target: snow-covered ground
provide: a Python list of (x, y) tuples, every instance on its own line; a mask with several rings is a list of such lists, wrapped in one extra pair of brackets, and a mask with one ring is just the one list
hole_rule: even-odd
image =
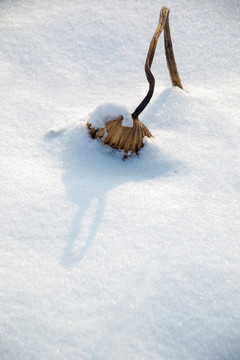
[[(90, 1), (60, 0), (6, 0), (0, 2), (0, 90), (1, 94), (0, 161), (1, 240), (0, 255), (0, 360), (19, 360), (156, 360), (215, 359), (238, 360), (240, 356), (240, 146), (239, 113), (240, 72), (239, 67), (239, 32), (240, 6), (238, 0), (170, 0), (166, 3), (135, 0)], [(152, 69), (156, 79), (156, 90), (152, 100), (140, 117), (156, 138), (147, 141), (140, 155), (123, 161), (120, 153), (89, 138), (85, 125), (88, 116), (99, 106), (108, 103), (120, 104), (133, 111), (146, 93), (148, 87), (144, 72), (145, 57), (163, 5), (169, 6), (172, 38), (179, 71), (185, 91), (171, 87), (164, 54), (163, 37), (160, 37)]]

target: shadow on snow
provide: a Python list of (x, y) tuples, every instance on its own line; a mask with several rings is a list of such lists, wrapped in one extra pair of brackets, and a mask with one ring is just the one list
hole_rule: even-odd
[(123, 154), (107, 146), (104, 146), (97, 141), (91, 139), (83, 123), (64, 129), (58, 130), (52, 134), (47, 134), (45, 138), (49, 140), (51, 137), (61, 142), (60, 147), (62, 152), (63, 168), (63, 174), (62, 178), (66, 191), (66, 196), (69, 201), (78, 206), (77, 212), (70, 226), (67, 243), (62, 254), (61, 264), (65, 267), (70, 267), (82, 260), (90, 246), (93, 242), (100, 226), (104, 213), (107, 195), (109, 191), (125, 183), (135, 183), (147, 180), (169, 176), (174, 173), (179, 166), (179, 162), (168, 158), (158, 147), (154, 144), (155, 140), (148, 140), (144, 148), (140, 151), (140, 155), (131, 157), (125, 160), (121, 159)]

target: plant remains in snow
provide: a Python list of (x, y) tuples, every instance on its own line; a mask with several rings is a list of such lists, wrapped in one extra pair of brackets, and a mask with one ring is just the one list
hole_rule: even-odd
[[(141, 65), (140, 53), (144, 55), (158, 5), (155, 0), (135, 1), (18, 0), (0, 2), (1, 53), (0, 60), (1, 122), (0, 139), (1, 166), (0, 267), (0, 360), (7, 360), (139, 360), (182, 359), (207, 360), (239, 360), (240, 298), (240, 181), (239, 100), (240, 84), (238, 80), (240, 39), (237, 31), (240, 8), (237, 1), (214, 0), (168, 0), (169, 6), (174, 12), (172, 36), (176, 42), (176, 55), (181, 61), (185, 91), (170, 85), (167, 71), (160, 71), (166, 67), (164, 55), (156, 58), (156, 82), (159, 73), (161, 81), (155, 88), (152, 102), (141, 118), (155, 136), (154, 140), (145, 137), (141, 154), (122, 161), (124, 153), (91, 138), (86, 125), (98, 105), (118, 101), (128, 107), (141, 102), (142, 80), (138, 76)], [(119, 116), (119, 110), (106, 104), (106, 115)], [(142, 71), (147, 90), (148, 84)]]
[(154, 34), (150, 44), (145, 64), (145, 73), (150, 86), (147, 94), (139, 105), (131, 115), (127, 110), (113, 109), (114, 108), (105, 106), (98, 108), (88, 120), (87, 124), (90, 134), (93, 139), (97, 138), (102, 139), (103, 143), (120, 150), (123, 149), (125, 153), (134, 152), (138, 153), (144, 145), (143, 138), (146, 137), (152, 138), (153, 136), (146, 126), (139, 120), (139, 116), (151, 100), (154, 91), (155, 83), (155, 79), (151, 71), (151, 68), (158, 40), (163, 29), (164, 29), (165, 51), (169, 72), (172, 83), (173, 86), (177, 86), (182, 89), (183, 88), (181, 82), (177, 69), (172, 46), (169, 22), (169, 14), (170, 10), (166, 7), (162, 7), (157, 28)]

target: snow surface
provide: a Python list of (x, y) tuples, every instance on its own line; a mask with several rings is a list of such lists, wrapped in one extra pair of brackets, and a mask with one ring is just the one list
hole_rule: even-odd
[(118, 104), (112, 103), (109, 103), (98, 106), (87, 118), (86, 121), (96, 128), (104, 128), (107, 122), (117, 118), (120, 116), (123, 116), (122, 125), (126, 127), (132, 127), (133, 125), (133, 120), (131, 114), (131, 112), (124, 106)]
[[(164, 4), (154, 1), (126, 0), (98, 1), (50, 0), (6, 0), (0, 2), (1, 179), (0, 322), (0, 360), (80, 359), (89, 360), (143, 360), (222, 359), (238, 360), (240, 356), (240, 204), (239, 57), (239, 1), (209, 0), (170, 0)], [(153, 100), (139, 117), (156, 137), (148, 140), (138, 156), (123, 161), (121, 154), (89, 138), (85, 122), (99, 105), (121, 103), (132, 112), (145, 95), (148, 87), (144, 72), (144, 63), (150, 40), (157, 24), (160, 8), (165, 4), (170, 8), (171, 31), (178, 68), (185, 91), (171, 87), (163, 50), (163, 39), (161, 35), (152, 69), (157, 80)]]

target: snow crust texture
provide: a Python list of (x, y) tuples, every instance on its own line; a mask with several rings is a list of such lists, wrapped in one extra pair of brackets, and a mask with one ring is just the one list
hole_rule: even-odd
[[(110, 1), (17, 0), (0, 2), (0, 90), (1, 94), (0, 161), (0, 360), (7, 360), (189, 360), (240, 360), (240, 354), (240, 204), (239, 57), (239, 1), (207, 0), (170, 0), (166, 5), (155, 1), (115, 0)], [(124, 126), (131, 126), (130, 115), (147, 93), (148, 86), (144, 72), (145, 57), (163, 4), (170, 8), (171, 32), (176, 59), (184, 90), (171, 87), (164, 54), (163, 40), (160, 36), (152, 68), (156, 81), (156, 90), (150, 103), (139, 117), (155, 137), (147, 140), (139, 155), (123, 160), (121, 153), (90, 138), (85, 123), (90, 119), (100, 126), (112, 115), (124, 114)]]

